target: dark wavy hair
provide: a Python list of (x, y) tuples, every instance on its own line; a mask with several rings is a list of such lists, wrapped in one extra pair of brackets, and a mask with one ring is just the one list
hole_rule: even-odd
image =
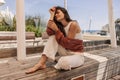
[[(64, 17), (68, 23), (69, 22), (72, 21), (72, 20), (69, 15), (67, 10), (65, 8), (58, 6), (54, 7), (56, 8), (55, 14), (56, 14), (57, 9), (58, 10), (61, 10), (63, 12), (64, 16)], [(54, 20), (56, 24), (59, 29), (63, 34), (65, 37), (66, 35), (64, 28), (64, 27), (61, 22), (57, 21), (55, 17), (55, 15), (54, 16)]]

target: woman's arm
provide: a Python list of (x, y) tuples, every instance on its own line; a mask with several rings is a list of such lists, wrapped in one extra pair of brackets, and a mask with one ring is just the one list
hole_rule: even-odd
[(66, 38), (60, 30), (56, 31), (55, 35), (57, 42), (65, 48), (69, 50), (79, 52), (83, 52), (84, 48), (83, 44), (83, 40), (75, 39), (75, 37), (76, 33), (80, 33), (80, 31), (81, 31), (79, 26), (77, 22), (75, 21), (76, 22), (72, 22), (70, 26), (70, 28), (68, 32), (68, 36)]
[(46, 31), (49, 36), (54, 35), (55, 35), (55, 33), (58, 29), (57, 25), (55, 24), (53, 20), (49, 20), (48, 22)]
[(76, 33), (80, 33), (81, 32), (80, 27), (76, 21), (72, 21), (72, 22), (69, 29), (68, 34), (67, 38), (68, 37), (69, 38), (73, 38), (74, 40)]
[(65, 48), (72, 51), (79, 52), (83, 52), (84, 48), (83, 44), (83, 40), (76, 39), (72, 38), (64, 37), (63, 33), (59, 30), (55, 33), (55, 36), (58, 43), (59, 44)]
[[(82, 40), (74, 39), (75, 35), (79, 30), (77, 29), (77, 27), (74, 27), (74, 28), (76, 28), (76, 29), (73, 30), (69, 30), (69, 33), (68, 34), (70, 35), (67, 37), (64, 36), (63, 33), (57, 28), (56, 24), (54, 22), (50, 22), (48, 28), (52, 29), (55, 32), (55, 36), (58, 43), (59, 44), (65, 48), (72, 51), (76, 51), (76, 52), (83, 52), (84, 47), (83, 47), (83, 41)], [(71, 25), (74, 26), (74, 25)], [(72, 29), (73, 27), (71, 29)], [(74, 33), (72, 34), (72, 33)], [(73, 35), (74, 34), (74, 35)]]
[[(50, 17), (49, 21), (48, 22), (46, 31), (49, 36), (56, 34), (55, 33), (54, 27), (56, 30), (56, 25), (53, 20), (55, 15), (55, 7), (53, 7), (49, 9)], [(54, 28), (51, 28), (52, 27)]]

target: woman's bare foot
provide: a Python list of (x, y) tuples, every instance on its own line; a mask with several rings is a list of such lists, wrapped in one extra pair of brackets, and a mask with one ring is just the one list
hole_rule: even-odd
[(43, 54), (40, 59), (38, 63), (33, 67), (29, 69), (25, 72), (27, 74), (35, 72), (38, 70), (46, 68), (46, 63), (47, 59), (46, 55)]
[(42, 65), (36, 64), (35, 66), (29, 69), (24, 73), (28, 74), (33, 73), (39, 70), (45, 69), (46, 67), (46, 65)]

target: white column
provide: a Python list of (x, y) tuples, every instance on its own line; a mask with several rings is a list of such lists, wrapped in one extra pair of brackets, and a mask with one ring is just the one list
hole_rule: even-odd
[(67, 9), (67, 0), (64, 0), (64, 8)]
[(24, 60), (26, 57), (26, 49), (25, 45), (26, 47), (25, 40), (25, 20), (24, 7), (24, 0), (16, 0), (16, 14), (17, 28), (17, 58), (20, 62), (20, 60)]
[(113, 4), (112, 0), (108, 0), (108, 9), (109, 21), (109, 25), (111, 38), (111, 46), (113, 47), (117, 47), (116, 38), (115, 25), (113, 17), (113, 9), (112, 2)]

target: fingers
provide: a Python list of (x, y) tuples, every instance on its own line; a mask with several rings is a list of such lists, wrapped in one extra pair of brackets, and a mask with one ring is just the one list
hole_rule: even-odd
[(56, 9), (57, 8), (54, 7), (50, 8), (50, 11), (54, 12)]
[(52, 21), (55, 15), (55, 12), (56, 8), (54, 7), (53, 7), (49, 9), (50, 14), (50, 18)]
[(53, 7), (49, 9), (50, 14), (51, 13), (54, 13), (56, 9), (57, 8)]

